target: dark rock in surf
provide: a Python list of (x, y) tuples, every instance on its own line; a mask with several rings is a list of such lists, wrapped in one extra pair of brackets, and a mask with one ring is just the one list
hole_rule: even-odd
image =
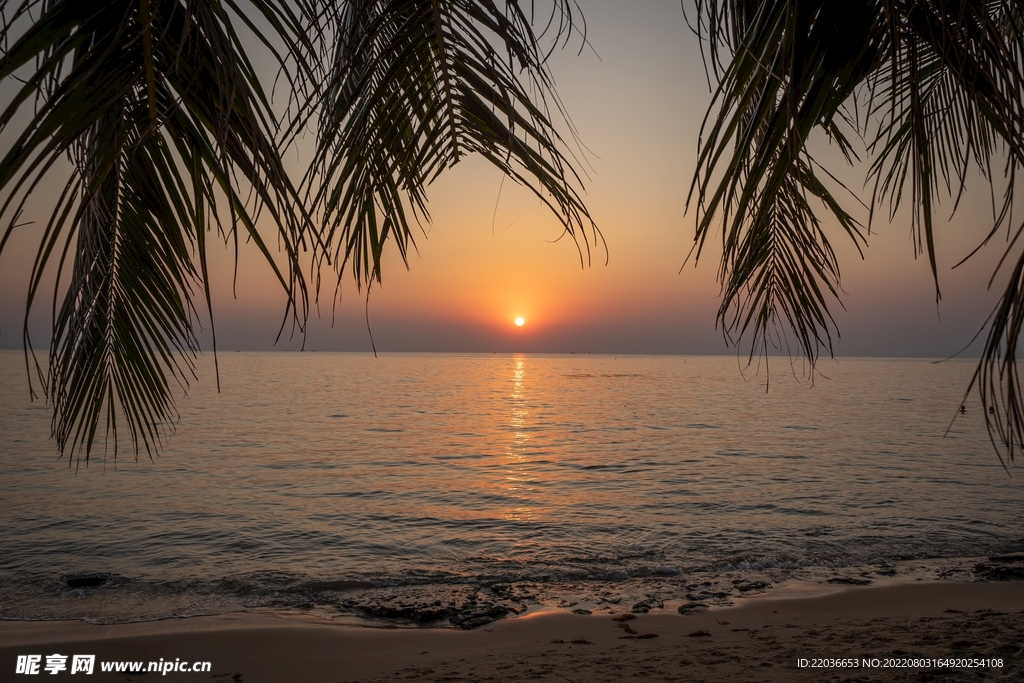
[(977, 577), (980, 578), (993, 581), (1011, 581), (1024, 580), (1024, 563), (995, 562), (991, 563), (980, 563), (975, 566), (974, 570)]
[(988, 559), (993, 562), (1007, 563), (1012, 562), (1024, 562), (1024, 554), (1014, 553), (1016, 554), (1005, 554), (990, 556)]
[(513, 587), (509, 584), (505, 584), (497, 583), (490, 586), (490, 591), (500, 598), (510, 600), (513, 598)]
[(766, 589), (772, 587), (770, 583), (766, 581), (752, 581), (735, 586), (739, 592), (747, 592)]
[(635, 613), (646, 613), (653, 609), (664, 609), (664, 602), (654, 598), (648, 598), (633, 605), (631, 611)]
[(444, 607), (436, 605), (376, 605), (363, 606), (359, 608), (364, 615), (369, 617), (425, 624), (452, 617), (459, 612), (453, 607)]
[(66, 583), (69, 588), (93, 588), (106, 585), (110, 580), (110, 575), (96, 573), (98, 574), (87, 574), (70, 576), (66, 578)]
[(464, 620), (460, 620), (457, 625), (464, 630), (471, 630), (485, 625), (494, 621), (494, 619), (488, 615), (478, 615)]
[(367, 616), (385, 619), (407, 619), (411, 620), (415, 614), (415, 608), (406, 606), (374, 605), (361, 607), (361, 611)]
[(504, 617), (512, 611), (508, 608), (501, 605), (493, 605), (479, 609), (461, 611), (450, 617), (450, 623), (464, 630), (471, 630), (487, 624)]
[(686, 595), (687, 599), (691, 601), (702, 601), (707, 600), (727, 598), (731, 596), (731, 591), (714, 591), (706, 590), (704, 591), (688, 592)]
[(437, 607), (431, 606), (419, 610), (416, 615), (415, 619), (418, 623), (425, 624), (449, 618), (457, 612), (454, 608), (446, 607)]
[(834, 577), (827, 580), (827, 583), (858, 586), (864, 586), (871, 585), (872, 581), (868, 579), (853, 577)]
[(691, 601), (679, 606), (678, 613), (682, 615), (704, 612), (708, 610), (708, 606), (704, 603)]

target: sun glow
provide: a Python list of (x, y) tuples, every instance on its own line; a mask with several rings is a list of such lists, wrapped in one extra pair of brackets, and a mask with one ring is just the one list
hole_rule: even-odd
[(523, 326), (525, 323), (525, 319), (522, 317), (516, 317), (514, 321), (515, 325), (519, 327)]

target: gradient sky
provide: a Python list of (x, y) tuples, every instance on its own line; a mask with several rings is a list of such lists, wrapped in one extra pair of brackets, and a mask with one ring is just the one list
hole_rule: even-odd
[[(715, 354), (732, 352), (714, 326), (718, 303), (717, 256), (713, 248), (681, 271), (694, 237), (694, 215), (684, 213), (701, 121), (710, 98), (697, 39), (687, 28), (678, 0), (643, 1), (581, 0), (591, 48), (578, 55), (579, 39), (552, 59), (558, 90), (588, 152), (587, 204), (608, 245), (608, 265), (600, 246), (593, 253), (592, 265), (581, 268), (576, 244), (563, 238), (558, 223), (534, 197), (477, 158), (468, 158), (428, 188), (433, 222), (417, 240), (418, 252), (407, 271), (394, 251), (386, 257), (383, 286), (373, 291), (367, 312), (378, 351), (566, 352)], [(891, 224), (877, 221), (864, 262), (840, 233), (832, 232), (842, 262), (844, 298), (832, 306), (842, 335), (835, 348), (838, 355), (949, 356), (965, 346), (983, 323), (997, 298), (985, 286), (1000, 253), (999, 243), (954, 272), (950, 268), (973, 248), (991, 224), (988, 187), (978, 179), (971, 183), (954, 221), (939, 231), (941, 303), (936, 307), (934, 285), (925, 259), (914, 260), (908, 215), (903, 211)], [(244, 249), (241, 257), (236, 299), (232, 295), (232, 252), (215, 250), (214, 307), (221, 350), (298, 349), (298, 340), (274, 343), (285, 301), (256, 250)], [(309, 322), (307, 350), (370, 350), (364, 297), (346, 277), (341, 302), (332, 315), (330, 282), (318, 318)], [(26, 285), (37, 226), (24, 228), (0, 260), (0, 347), (20, 347)], [(50, 306), (44, 301), (31, 326), (39, 347), (46, 347)], [(862, 187), (864, 168), (845, 170), (833, 164), (852, 188)], [(38, 192), (35, 220), (46, 217), (47, 192)], [(527, 319), (522, 329), (512, 323), (517, 315)], [(836, 159), (823, 145), (822, 159)]]

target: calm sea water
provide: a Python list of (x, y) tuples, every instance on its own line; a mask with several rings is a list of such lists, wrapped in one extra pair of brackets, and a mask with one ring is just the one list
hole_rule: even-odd
[(77, 471), (54, 457), (46, 406), (29, 402), (22, 354), (0, 351), (0, 618), (120, 621), (261, 607), (314, 609), (331, 614), (383, 614), (380, 605), (447, 604), (498, 583), (494, 593), (517, 604), (601, 605), (646, 596), (656, 601), (693, 598), (694, 586), (736, 585), (756, 574), (775, 584), (796, 571), (875, 576), (916, 558), (970, 558), (1024, 549), (1019, 511), (1024, 495), (1018, 466), (1003, 470), (989, 443), (979, 405), (971, 401), (945, 437), (975, 365), (962, 361), (846, 359), (827, 364), (813, 386), (795, 381), (784, 362), (774, 362), (770, 392), (761, 377), (741, 376), (735, 357), (473, 355), (233, 353), (220, 356), (222, 393), (215, 393), (211, 359), (203, 359), (202, 379), (180, 403), (181, 423), (158, 461), (100, 458)]

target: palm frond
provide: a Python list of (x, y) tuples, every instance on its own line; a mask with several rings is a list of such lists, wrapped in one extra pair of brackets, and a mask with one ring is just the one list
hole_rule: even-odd
[[(763, 348), (780, 320), (795, 332), (799, 350), (813, 362), (822, 348), (831, 353), (833, 323), (825, 293), (835, 297), (839, 287), (839, 271), (831, 245), (816, 216), (812, 199), (819, 200), (857, 244), (864, 242), (861, 228), (816, 174), (817, 164), (807, 154), (807, 140), (817, 126), (848, 147), (840, 126), (841, 108), (880, 58), (876, 23), (848, 3), (731, 3), (723, 5), (697, 3), (701, 25), (709, 27), (713, 52), (710, 65), (720, 75), (712, 107), (718, 114), (705, 120), (698, 162), (688, 202), (695, 202), (699, 213), (694, 257), (698, 258), (714, 225), (722, 221), (723, 254), (719, 275), (724, 287), (719, 319), (727, 338), (745, 333), (753, 323), (754, 349)], [(734, 55), (726, 66), (717, 54), (724, 39)]]
[[(25, 331), (26, 359), (35, 358), (26, 323), (50, 264), (71, 275), (64, 301), (54, 300), (54, 331), (46, 370), (35, 364), (44, 390), (54, 407), (53, 432), (60, 453), (88, 459), (101, 436), (117, 449), (119, 429), (128, 431), (137, 459), (141, 448), (153, 456), (176, 419), (174, 392), (194, 378), (196, 292), (212, 310), (207, 267), (208, 232), (215, 230), (237, 249), (240, 234), (263, 252), (287, 295), (293, 330), (303, 331), (309, 300), (298, 254), (310, 250), (316, 273), (323, 258), (354, 272), (358, 284), (380, 278), (384, 245), (392, 238), (405, 259), (412, 244), (411, 222), (427, 218), (425, 186), (467, 154), (478, 153), (545, 200), (580, 247), (581, 261), (600, 237), (582, 201), (567, 146), (554, 130), (552, 114), (564, 114), (552, 88), (540, 39), (552, 30), (551, 46), (581, 28), (572, 0), (554, 0), (542, 31), (518, 4), (480, 0), (251, 0), (244, 5), (233, 0), (26, 0), (0, 9), (0, 80), (25, 79), (0, 114), (0, 131), (15, 139), (0, 164), (0, 219), (9, 221), (0, 239), (2, 253), (33, 190), (57, 175), (63, 158), (72, 160), (63, 192), (42, 232), (29, 286)], [(319, 125), (318, 149), (301, 198), (285, 171), (280, 154), (312, 124)], [(276, 62), (278, 74), (259, 74), (248, 55), (254, 37)], [(261, 214), (269, 214), (283, 257), (280, 267), (257, 223)], [(286, 107), (274, 106), (263, 85), (272, 76), (287, 89)], [(13, 123), (29, 114), (29, 123), (15, 130)]]
[[(150, 0), (144, 10), (137, 1), (87, 2), (25, 0), (0, 30), (0, 44), (9, 45), (0, 59), (0, 79), (7, 79), (27, 67), (31, 75), (0, 116), (0, 132), (31, 102), (34, 114), (0, 163), (0, 186), (9, 197), (0, 210), (11, 221), (0, 244), (2, 250), (29, 195), (64, 156), (73, 162), (70, 176), (43, 232), (31, 276), (27, 309), (33, 306), (48, 264), (58, 255), (58, 271), (72, 258), (70, 284), (62, 303), (54, 302), (54, 332), (42, 385), (54, 409), (53, 432), (60, 453), (88, 461), (98, 437), (104, 436), (116, 452), (119, 425), (127, 430), (137, 459), (141, 448), (152, 457), (175, 422), (174, 389), (187, 387), (198, 348), (194, 328), (193, 294), (200, 285), (210, 307), (206, 259), (208, 229), (215, 225), (227, 239), (237, 239), (240, 230), (263, 251), (287, 294), (297, 325), (304, 321), (307, 297), (297, 255), (308, 235), (308, 219), (280, 160), (275, 123), (266, 95), (233, 27), (233, 3)], [(275, 223), (287, 266), (280, 270), (255, 221), (259, 211), (266, 211)], [(261, 0), (253, 4), (270, 20), (293, 31), (297, 21), (288, 6)], [(26, 312), (25, 349), (31, 349)]]
[[(339, 274), (349, 267), (358, 284), (381, 278), (381, 258), (386, 241), (392, 238), (404, 261), (415, 244), (412, 223), (429, 219), (425, 187), (467, 154), (476, 153), (531, 190), (548, 205), (580, 247), (581, 259), (589, 259), (591, 243), (600, 239), (577, 189), (580, 183), (552, 121), (552, 112), (562, 112), (545, 65), (546, 56), (529, 18), (516, 2), (500, 4), (487, 0), (351, 0), (335, 16), (336, 46), (322, 105), (317, 157), (307, 181), (323, 219), (323, 238)], [(572, 30), (572, 2), (555, 0), (552, 12), (559, 22), (559, 35)]]
[[(1011, 460), (1024, 435), (1024, 407), (1015, 362), (1016, 345), (1024, 322), (1021, 230), (1011, 225), (1014, 180), (1024, 154), (1024, 7), (1008, 0), (867, 0), (855, 3), (818, 1), (698, 0), (694, 28), (707, 43), (706, 64), (717, 85), (704, 127), (690, 199), (697, 206), (697, 257), (713, 225), (722, 224), (724, 252), (720, 273), (724, 296), (719, 318), (728, 332), (744, 333), (755, 320), (754, 340), (764, 339), (770, 325), (793, 330), (812, 366), (821, 347), (829, 350), (834, 327), (826, 302), (837, 297), (839, 271), (825, 234), (819, 230), (814, 207), (796, 196), (817, 197), (860, 247), (865, 236), (839, 202), (817, 182), (806, 148), (813, 129), (825, 131), (851, 160), (849, 136), (860, 138), (870, 159), (868, 179), (872, 181), (871, 214), (886, 204), (890, 220), (903, 203), (910, 204), (915, 253), (928, 257), (940, 298), (933, 218), (941, 199), (952, 199), (955, 212), (972, 166), (982, 171), (993, 186), (993, 197), (1002, 184), (1002, 206), (993, 206), (993, 223), (981, 242), (986, 244), (1005, 226), (1009, 238), (1003, 262), (1016, 264), (990, 321), (983, 356), (971, 386), (979, 388), (983, 406), (996, 409), (987, 416), (994, 443), (1006, 448)], [(779, 205), (792, 209), (780, 215)]]

